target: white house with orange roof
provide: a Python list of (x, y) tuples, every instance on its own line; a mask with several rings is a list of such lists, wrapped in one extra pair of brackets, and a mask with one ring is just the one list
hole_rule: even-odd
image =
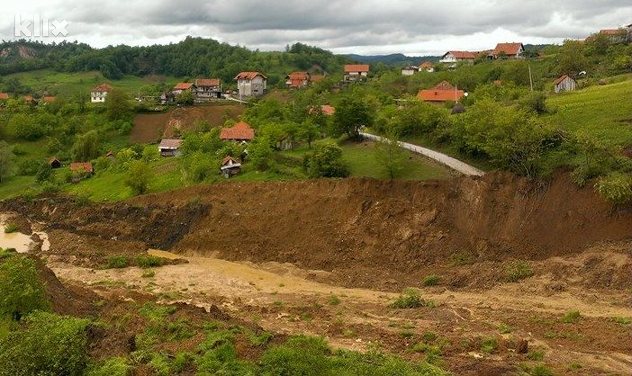
[(252, 71), (248, 72), (241, 72), (235, 77), (235, 81), (236, 79), (240, 98), (246, 97), (261, 96), (266, 93), (267, 87), (267, 77), (259, 72)]
[(91, 102), (94, 103), (102, 103), (106, 100), (108, 93), (112, 90), (111, 86), (105, 83), (102, 84), (95, 87), (91, 90)]

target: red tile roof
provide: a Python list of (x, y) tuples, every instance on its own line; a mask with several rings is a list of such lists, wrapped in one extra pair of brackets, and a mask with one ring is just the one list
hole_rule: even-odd
[(250, 125), (242, 121), (229, 128), (222, 128), (220, 134), (220, 139), (225, 141), (234, 140), (244, 140), (249, 141), (253, 139), (255, 135), (255, 131), (250, 127)]
[(431, 62), (427, 61), (420, 64), (419, 68), (422, 69), (429, 69), (434, 67), (434, 66)]
[(370, 68), (370, 66), (365, 64), (350, 64), (344, 66), (344, 72), (346, 73), (357, 72), (361, 73), (365, 72), (368, 73)]
[(307, 72), (293, 72), (288, 75), (288, 79), (291, 80), (301, 80), (301, 81), (310, 79), (310, 74)]
[(242, 72), (238, 74), (235, 78), (235, 80), (241, 80), (239, 79), (247, 80), (251, 80), (259, 76), (264, 77), (262, 78), (267, 79), (267, 77), (261, 73), (259, 72), (250, 71), (248, 72)]
[(445, 102), (450, 101), (457, 102), (464, 97), (464, 90), (458, 90), (447, 81), (443, 81), (433, 88), (432, 89), (422, 90), (418, 93), (418, 98), (424, 101), (429, 102)]
[(472, 60), (476, 59), (477, 55), (477, 53), (476, 52), (464, 51), (450, 51), (443, 55), (444, 59), (446, 55), (451, 54), (458, 60)]
[(160, 150), (161, 149), (177, 149), (181, 147), (183, 140), (179, 139), (162, 139), (159, 145)]
[(195, 85), (199, 87), (211, 87), (220, 86), (221, 82), (220, 79), (196, 79), (195, 81)]
[(570, 78), (570, 76), (566, 75), (564, 75), (560, 77), (554, 81), (554, 85), (556, 86), (562, 82), (567, 78)]
[(94, 172), (93, 165), (89, 162), (75, 162), (70, 164), (70, 170), (73, 172), (83, 172), (90, 173)]
[(334, 107), (330, 105), (322, 105), (321, 108), (322, 113), (327, 116), (331, 116), (334, 115), (336, 110), (335, 107)]
[(524, 47), (522, 43), (498, 43), (496, 47), (492, 53), (495, 56), (497, 56), (504, 53), (505, 55), (510, 56), (515, 56), (519, 53), (521, 48), (524, 49)]
[(188, 90), (194, 85), (191, 83), (179, 83), (174, 86), (173, 90)]
[(624, 29), (602, 29), (604, 30), (600, 30), (599, 34), (601, 34), (611, 36), (617, 36), (624, 35), (628, 32)]
[(112, 90), (112, 87), (108, 84), (104, 83), (97, 86), (92, 89), (92, 92), (108, 92)]
[(9, 95), (7, 93), (1, 92), (0, 93), (0, 100), (4, 100), (9, 99)]
[(41, 99), (46, 103), (51, 103), (55, 101), (56, 97), (52, 96), (45, 96)]

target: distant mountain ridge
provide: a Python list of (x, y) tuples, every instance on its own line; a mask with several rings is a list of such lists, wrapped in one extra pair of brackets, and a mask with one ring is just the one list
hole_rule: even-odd
[(360, 63), (371, 64), (382, 63), (391, 66), (418, 65), (424, 61), (428, 61), (435, 62), (439, 60), (441, 56), (407, 56), (401, 53), (382, 55), (369, 55), (347, 54), (342, 56)]

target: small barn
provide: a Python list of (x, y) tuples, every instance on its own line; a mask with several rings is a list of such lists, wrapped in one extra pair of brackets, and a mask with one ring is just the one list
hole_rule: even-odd
[(233, 176), (238, 174), (241, 170), (241, 164), (237, 160), (230, 156), (228, 156), (223, 159), (220, 169), (222, 174), (225, 178), (229, 178)]
[(161, 156), (166, 157), (172, 157), (180, 155), (180, 149), (183, 140), (179, 139), (162, 139), (158, 147)]
[(49, 159), (48, 163), (52, 169), (56, 169), (61, 167), (62, 165), (59, 159), (55, 157), (53, 157)]
[(242, 121), (229, 128), (222, 128), (220, 132), (220, 139), (223, 141), (246, 142), (249, 142), (253, 140), (255, 136), (255, 132), (248, 123)]
[(567, 75), (564, 75), (555, 80), (554, 85), (554, 89), (555, 93), (557, 93), (576, 90), (577, 86), (577, 82), (574, 79)]

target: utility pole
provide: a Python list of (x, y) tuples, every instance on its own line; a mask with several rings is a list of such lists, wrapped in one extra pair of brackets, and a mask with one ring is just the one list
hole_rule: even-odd
[(529, 73), (530, 87), (532, 93), (534, 90), (533, 85), (533, 81), (531, 68), (530, 64), (528, 65)]

